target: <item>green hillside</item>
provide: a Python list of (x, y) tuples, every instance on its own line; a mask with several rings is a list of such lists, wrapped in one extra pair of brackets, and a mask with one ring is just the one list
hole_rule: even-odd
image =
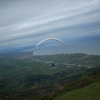
[(100, 81), (98, 81), (88, 86), (81, 89), (76, 89), (67, 93), (65, 93), (60, 96), (54, 98), (53, 100), (100, 100)]
[(100, 100), (100, 95), (99, 97), (100, 93), (100, 69), (97, 70), (93, 72), (88, 75), (84, 76), (80, 79), (73, 81), (72, 81), (68, 83), (64, 86), (62, 87), (63, 88), (59, 87), (54, 91), (50, 94), (49, 94), (42, 99), (43, 100)]
[[(100, 81), (100, 56), (98, 55), (91, 55), (76, 53), (78, 54), (68, 54), (62, 55), (64, 54), (53, 55), (33, 56), (30, 52), (28, 53), (4, 54), (0, 55), (0, 100), (52, 100), (55, 98), (57, 98), (67, 93), (70, 93), (70, 91), (74, 91), (76, 89), (80, 89), (80, 90), (85, 87), (98, 81)], [(51, 66), (51, 63), (55, 63), (55, 66)]]

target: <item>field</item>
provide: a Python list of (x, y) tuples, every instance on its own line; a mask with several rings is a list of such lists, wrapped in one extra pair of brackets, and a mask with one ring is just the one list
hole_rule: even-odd
[(98, 81), (88, 86), (81, 89), (77, 89), (69, 92), (61, 95), (61, 96), (56, 97), (52, 100), (100, 100), (100, 81)]
[[(1, 54), (0, 57), (0, 89), (1, 97), (5, 98), (4, 94), (5, 95), (7, 95), (10, 99), (14, 97), (18, 99), (17, 97), (19, 97), (23, 98), (24, 97), (29, 99), (27, 100), (30, 100), (31, 96), (32, 98), (35, 97), (40, 96), (40, 97), (45, 95), (46, 94), (50, 93), (48, 92), (56, 91), (62, 88), (68, 83), (80, 79), (84, 76), (100, 68), (100, 56), (98, 55), (89, 55), (80, 53), (70, 54), (66, 54), (48, 55), (40, 55), (42, 56), (36, 55), (32, 55), (32, 53), (30, 52), (20, 52), (18, 53)], [(54, 64), (54, 66), (51, 65)], [(39, 100), (39, 98), (37, 99)]]

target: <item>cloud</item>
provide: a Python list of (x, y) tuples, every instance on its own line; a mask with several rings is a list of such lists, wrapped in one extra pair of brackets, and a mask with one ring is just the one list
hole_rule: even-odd
[[(69, 1), (71, 0), (41, 0), (43, 1), (37, 0), (29, 0), (31, 1), (23, 0), (13, 1), (7, 0), (9, 1), (0, 1), (0, 47), (6, 46), (9, 45), (9, 46), (16, 45), (24, 45), (34, 44), (40, 40), (48, 37), (67, 38), (71, 37), (80, 36), (91, 34), (100, 34), (100, 30), (99, 25), (100, 27), (99, 21), (100, 23), (100, 5), (99, 7), (100, 1), (98, 0), (75, 0)], [(95, 24), (94, 26), (92, 25)]]

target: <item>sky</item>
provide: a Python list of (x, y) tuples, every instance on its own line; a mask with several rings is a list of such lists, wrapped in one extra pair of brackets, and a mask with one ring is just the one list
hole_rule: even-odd
[[(0, 0), (0, 52), (12, 50), (16, 50), (22, 48), (34, 48), (37, 43), (46, 38), (56, 38), (60, 39), (65, 42), (67, 46), (66, 49), (62, 47), (64, 49), (56, 51), (69, 52), (72, 50), (72, 52), (81, 52), (88, 53), (90, 52), (96, 54), (100, 54), (100, 4), (100, 0)], [(59, 48), (62, 45), (56, 44)], [(41, 51), (41, 52), (44, 50), (42, 46)], [(77, 49), (75, 48), (76, 46), (77, 44)], [(89, 49), (89, 48), (93, 48), (90, 50)], [(95, 47), (95, 50), (91, 51), (93, 50)], [(44, 49), (46, 46), (45, 44)], [(84, 49), (81, 48), (85, 47), (84, 48)], [(52, 47), (51, 45), (50, 48)]]

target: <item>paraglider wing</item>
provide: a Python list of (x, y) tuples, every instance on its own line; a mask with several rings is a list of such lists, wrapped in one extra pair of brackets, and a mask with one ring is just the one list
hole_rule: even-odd
[(65, 43), (59, 39), (53, 38), (47, 38), (39, 42), (36, 46), (36, 48), (43, 42), (49, 40), (53, 40), (58, 41), (65, 45)]

